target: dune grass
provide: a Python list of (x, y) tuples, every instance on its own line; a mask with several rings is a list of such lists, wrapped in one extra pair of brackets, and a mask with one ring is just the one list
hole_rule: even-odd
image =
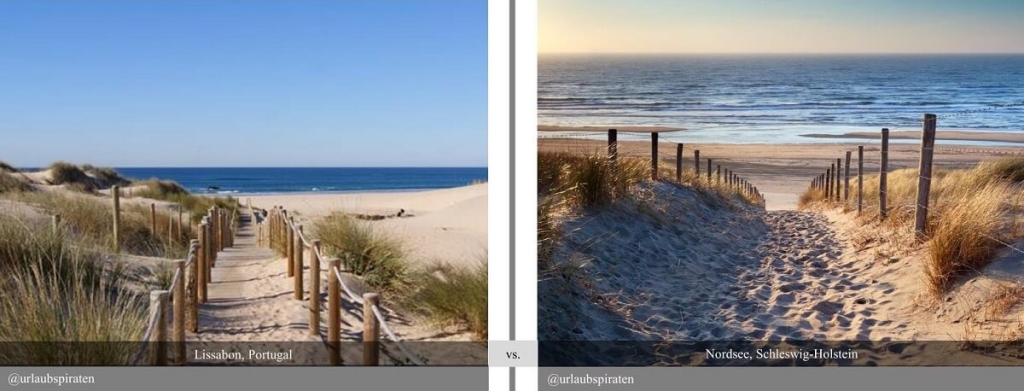
[[(937, 169), (933, 171), (929, 209), (929, 223), (926, 229), (927, 240), (924, 244), (927, 252), (925, 275), (930, 291), (936, 295), (945, 294), (963, 274), (985, 268), (1003, 244), (1020, 238), (1023, 232), (1018, 227), (1024, 213), (1021, 196), (1024, 177), (1024, 157), (1014, 156), (983, 162), (971, 168), (959, 169)], [(918, 179), (918, 169), (902, 169), (887, 173), (887, 205), (889, 212), (884, 222), (880, 223), (886, 230), (877, 232), (880, 235), (897, 235), (900, 241), (912, 244), (915, 240), (912, 229), (915, 220)], [(879, 178), (877, 174), (864, 177), (864, 217), (859, 221), (863, 224), (875, 224), (878, 220), (878, 201)], [(810, 189), (800, 196), (800, 208), (824, 207), (840, 207), (851, 210), (845, 202), (823, 201), (824, 193)]]
[(449, 265), (437, 265), (415, 273), (412, 282), (413, 288), (410, 293), (404, 296), (402, 302), (405, 307), (441, 327), (458, 326), (464, 327), (473, 333), (477, 339), (486, 340), (488, 314), (487, 310), (488, 278), (486, 261), (481, 261), (474, 265), (467, 267), (460, 267)]
[[(111, 249), (113, 245), (113, 219), (111, 205), (101, 199), (85, 195), (50, 192), (14, 193), (7, 198), (35, 206), (47, 214), (60, 214), (62, 223), (66, 230), (65, 234), (74, 238), (83, 245), (101, 249)], [(189, 224), (183, 224), (184, 235), (168, 238), (166, 232), (169, 219), (178, 219), (164, 211), (157, 212), (157, 233), (151, 232), (150, 209), (139, 205), (123, 205), (121, 223), (121, 250), (130, 254), (179, 258), (187, 254), (189, 240), (194, 237)]]
[[(138, 345), (127, 341), (139, 341), (147, 321), (145, 301), (124, 287), (124, 279), (118, 268), (106, 269), (100, 254), (79, 247), (65, 245), (63, 233), (51, 231), (45, 223), (19, 219), (9, 216), (0, 216), (0, 341), (6, 346), (0, 353), (0, 365), (125, 365)], [(100, 344), (92, 342), (112, 342)]]
[(64, 185), (73, 190), (89, 193), (95, 191), (98, 187), (95, 180), (89, 176), (78, 166), (62, 161), (52, 163), (49, 167), (51, 177), (50, 184), (55, 185)]
[(191, 215), (191, 223), (198, 223), (211, 207), (217, 207), (227, 210), (229, 214), (236, 212), (239, 207), (237, 199), (230, 197), (207, 197), (194, 195), (177, 182), (168, 180), (159, 180), (154, 178), (149, 180), (134, 182), (133, 185), (143, 187), (134, 191), (133, 196), (143, 198), (173, 202), (178, 204)]
[(24, 181), (7, 172), (0, 170), (0, 193), (4, 193), (27, 192), (35, 190), (31, 185)]
[[(539, 152), (538, 157), (538, 263), (543, 267), (548, 266), (562, 236), (559, 226), (559, 216), (569, 216), (586, 209), (614, 203), (620, 200), (647, 201), (638, 189), (640, 184), (652, 182), (650, 160), (630, 157), (619, 157), (615, 166), (601, 150), (590, 153), (556, 152)], [(734, 201), (754, 205), (760, 204), (754, 197), (718, 181), (717, 176), (713, 175), (710, 180), (704, 175), (698, 176), (690, 169), (681, 174), (681, 181), (676, 182), (675, 167), (659, 163), (659, 181), (690, 189), (705, 203), (714, 207), (729, 207)]]
[(0, 173), (17, 173), (18, 171), (16, 168), (9, 164), (3, 161), (0, 161)]
[(323, 242), (326, 254), (340, 259), (345, 270), (362, 277), (367, 285), (385, 291), (393, 290), (408, 284), (409, 274), (409, 267), (400, 241), (377, 229), (367, 222), (360, 221), (340, 213), (335, 213), (315, 221), (312, 232)]

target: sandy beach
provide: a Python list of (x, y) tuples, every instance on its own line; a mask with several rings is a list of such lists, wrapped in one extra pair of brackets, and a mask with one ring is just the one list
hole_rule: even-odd
[[(377, 192), (320, 194), (312, 193), (246, 196), (239, 197), (243, 203), (251, 200), (253, 207), (266, 209), (275, 206), (282, 206), (302, 222), (309, 222), (316, 218), (328, 215), (334, 212), (365, 215), (394, 216), (368, 223), (402, 239), (413, 259), (419, 262), (445, 262), (458, 265), (471, 265), (486, 259), (487, 231), (487, 183), (449, 189), (403, 192)], [(393, 217), (403, 209), (403, 217)]]
[[(683, 169), (693, 171), (693, 150), (700, 150), (702, 173), (706, 167), (706, 159), (712, 159), (713, 168), (717, 165), (727, 167), (756, 185), (765, 196), (768, 210), (796, 209), (798, 195), (805, 190), (810, 179), (824, 171), (837, 158), (845, 156), (846, 151), (852, 151), (853, 173), (856, 173), (857, 146), (863, 144), (865, 153), (864, 173), (876, 173), (879, 169), (877, 154), (879, 150), (878, 140), (865, 140), (864, 144), (848, 143), (822, 144), (731, 144), (685, 143), (683, 154)], [(1024, 153), (1024, 147), (939, 145), (935, 147), (935, 167), (965, 167), (983, 160)], [(557, 139), (544, 139), (539, 141), (539, 151), (574, 151), (591, 153), (606, 150), (607, 142), (603, 140)], [(898, 144), (892, 143), (889, 152), (889, 168), (894, 169), (917, 167), (919, 163), (920, 146), (916, 144)], [(619, 141), (618, 149), (620, 156), (635, 156), (650, 159), (651, 142), (637, 141)], [(659, 143), (659, 161), (675, 166), (676, 145), (672, 143)]]

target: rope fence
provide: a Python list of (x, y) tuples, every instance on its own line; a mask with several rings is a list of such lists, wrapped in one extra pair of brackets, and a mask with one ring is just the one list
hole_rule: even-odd
[[(229, 215), (225, 209), (212, 206), (198, 225), (198, 239), (191, 239), (188, 253), (185, 259), (174, 261), (175, 271), (168, 288), (150, 291), (149, 309), (150, 314), (139, 348), (130, 358), (129, 365), (146, 364), (160, 366), (168, 364), (168, 349), (173, 345), (173, 364), (184, 365), (187, 360), (185, 349), (185, 331), (196, 333), (199, 329), (198, 307), (207, 301), (208, 286), (211, 280), (211, 270), (215, 265), (218, 253), (228, 247), (233, 246), (238, 227), (237, 209)], [(115, 221), (119, 210), (115, 195)], [(118, 189), (114, 188), (114, 195), (118, 194)], [(171, 331), (167, 330), (170, 322)]]
[[(384, 313), (395, 314), (381, 304), (379, 293), (371, 292), (358, 295), (346, 284), (342, 274), (343, 270), (341, 259), (329, 258), (323, 254), (322, 246), (320, 240), (310, 240), (299, 223), (280, 206), (275, 206), (269, 210), (266, 218), (261, 224), (267, 224), (266, 234), (269, 247), (283, 253), (286, 257), (288, 276), (294, 279), (294, 296), (296, 300), (304, 300), (303, 271), (306, 265), (303, 259), (303, 253), (309, 251), (310, 283), (308, 299), (310, 334), (320, 336), (320, 308), (322, 293), (320, 285), (321, 272), (328, 272), (327, 301), (327, 330), (326, 343), (328, 347), (329, 361), (331, 365), (340, 365), (340, 322), (341, 300), (344, 299), (363, 307), (363, 366), (379, 366), (380, 338), (381, 329), (411, 364), (422, 366), (426, 364), (403, 344), (403, 340), (393, 331)], [(324, 264), (328, 265), (326, 269), (320, 268)]]
[[(666, 176), (659, 175), (660, 164), (659, 151), (664, 139), (676, 145), (675, 166), (675, 183), (683, 183), (684, 172), (690, 171), (683, 166), (684, 156), (684, 143), (680, 140), (662, 135), (663, 132), (621, 132), (616, 129), (607, 129), (607, 156), (614, 169), (620, 158), (642, 158), (651, 160), (651, 179), (655, 181), (667, 181)], [(722, 186), (751, 200), (757, 205), (763, 208), (766, 204), (766, 199), (757, 186), (727, 166), (716, 164), (714, 159), (705, 155), (703, 161), (698, 150), (694, 150), (693, 165), (693, 177), (695, 181), (714, 186)], [(579, 149), (585, 149), (590, 148), (599, 153), (601, 148), (600, 143), (601, 133), (586, 133), (578, 132), (576, 133), (560, 133), (556, 135), (539, 135), (540, 138), (571, 140), (575, 140), (579, 143), (573, 146)], [(649, 138), (651, 143), (651, 149), (648, 153), (629, 150), (624, 151), (620, 150), (618, 136), (622, 135)], [(636, 142), (642, 140), (630, 140)]]

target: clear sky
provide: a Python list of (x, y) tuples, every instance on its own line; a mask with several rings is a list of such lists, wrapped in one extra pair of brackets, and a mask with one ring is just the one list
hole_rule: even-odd
[(541, 53), (1024, 53), (1024, 1), (1018, 0), (633, 0), (539, 0), (538, 21), (538, 48)]
[(21, 167), (43, 166), (57, 160), (108, 166), (487, 166), (487, 13), (485, 0), (394, 1), (0, 1), (0, 160)]

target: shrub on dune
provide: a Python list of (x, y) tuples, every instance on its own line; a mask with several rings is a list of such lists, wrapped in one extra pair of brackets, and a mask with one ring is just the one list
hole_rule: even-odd
[(33, 191), (34, 189), (31, 185), (24, 181), (7, 172), (0, 171), (0, 193), (24, 192)]
[(330, 256), (340, 258), (344, 269), (361, 277), (370, 287), (387, 290), (405, 285), (408, 281), (408, 266), (399, 241), (376, 229), (369, 223), (356, 220), (348, 216), (336, 213), (318, 220), (314, 223), (313, 230), (325, 247), (325, 252)]
[(75, 165), (64, 162), (56, 162), (49, 167), (50, 173), (50, 183), (53, 185), (74, 185), (74, 190), (90, 192), (95, 191), (97, 187), (94, 179), (88, 176), (82, 169)]
[(3, 161), (0, 161), (0, 173), (17, 173), (18, 171), (16, 168), (7, 163)]
[(405, 297), (403, 301), (405, 306), (440, 326), (462, 326), (474, 333), (477, 338), (485, 340), (487, 336), (487, 285), (488, 281), (486, 261), (467, 267), (458, 267), (450, 265), (441, 265), (416, 273), (412, 284), (416, 287), (413, 292)]

